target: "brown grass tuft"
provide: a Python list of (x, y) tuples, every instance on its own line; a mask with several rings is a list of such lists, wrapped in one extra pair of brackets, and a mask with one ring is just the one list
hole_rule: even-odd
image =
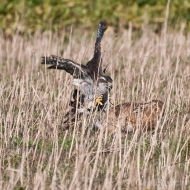
[(28, 39), (17, 35), (13, 36), (12, 40), (6, 40), (0, 35), (0, 62), (1, 66), (0, 77), (0, 183), (1, 189), (25, 188), (30, 189), (139, 189), (184, 189), (190, 187), (190, 131), (189, 127), (190, 99), (190, 56), (190, 35), (184, 36), (183, 31), (164, 33), (159, 37), (147, 29), (138, 37), (130, 31), (124, 31), (116, 38), (111, 34), (107, 33), (104, 37), (102, 44), (104, 65), (108, 67), (108, 72), (114, 80), (111, 99), (114, 104), (132, 101), (141, 102), (153, 99), (159, 99), (165, 102), (166, 109), (164, 118), (160, 125), (161, 129), (139, 134), (138, 130), (131, 134), (122, 135), (118, 133), (110, 135), (102, 131), (96, 132), (86, 128), (87, 124), (84, 119), (81, 127), (76, 123), (74, 127), (68, 131), (63, 131), (62, 127), (63, 117), (69, 107), (70, 94), (73, 89), (70, 76), (63, 71), (50, 71), (40, 64), (41, 56), (54, 54), (75, 60), (79, 63), (84, 63), (92, 57), (94, 45), (94, 35), (91, 40), (85, 33), (78, 36), (74, 33), (66, 37), (64, 33), (60, 36), (47, 32), (42, 34), (38, 33)]

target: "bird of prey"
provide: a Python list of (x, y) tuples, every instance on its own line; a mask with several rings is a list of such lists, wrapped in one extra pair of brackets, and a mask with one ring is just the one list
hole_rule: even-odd
[(156, 100), (151, 100), (150, 102), (142, 103), (135, 103), (129, 102), (117, 105), (118, 106), (113, 107), (108, 110), (108, 114), (105, 114), (101, 122), (101, 123), (102, 124), (98, 123), (97, 127), (102, 127), (110, 132), (113, 132), (118, 130), (119, 129), (123, 132), (131, 132), (135, 130), (135, 129), (148, 130), (154, 129), (157, 125), (158, 120), (163, 116), (163, 107), (164, 103), (162, 101)]
[[(73, 96), (75, 96), (75, 101), (70, 103), (76, 104), (76, 101), (79, 106), (77, 109), (78, 112), (83, 113), (87, 110), (91, 110), (94, 109), (94, 106), (98, 106), (99, 108), (104, 109), (108, 101), (109, 103), (108, 97), (111, 86), (112, 81), (111, 77), (107, 76), (104, 72), (102, 68), (101, 45), (101, 41), (104, 34), (107, 28), (107, 24), (106, 21), (100, 21), (97, 32), (97, 36), (95, 44), (94, 55), (92, 59), (85, 65), (77, 63), (71, 60), (56, 56), (53, 55), (48, 57), (42, 57), (42, 64), (50, 65), (47, 69), (53, 69), (64, 70), (69, 73), (73, 76), (73, 84), (79, 88), (79, 91), (76, 91)], [(76, 92), (77, 92), (79, 98), (76, 98)]]

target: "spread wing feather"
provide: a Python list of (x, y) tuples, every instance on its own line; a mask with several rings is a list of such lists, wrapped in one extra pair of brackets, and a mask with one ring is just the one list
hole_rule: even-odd
[(100, 21), (97, 32), (97, 36), (95, 44), (94, 55), (92, 59), (87, 63), (87, 66), (89, 69), (92, 77), (96, 79), (98, 78), (98, 75), (103, 75), (102, 65), (101, 50), (101, 41), (105, 31), (106, 31), (107, 27), (107, 25), (106, 21)]
[(69, 73), (75, 78), (81, 78), (88, 77), (87, 70), (88, 70), (86, 66), (82, 65), (79, 64), (69, 59), (64, 59), (64, 58), (52, 55), (53, 56), (47, 57), (42, 57), (42, 61), (41, 64), (43, 64), (52, 65), (47, 68), (49, 69), (53, 69), (64, 70), (68, 73)]

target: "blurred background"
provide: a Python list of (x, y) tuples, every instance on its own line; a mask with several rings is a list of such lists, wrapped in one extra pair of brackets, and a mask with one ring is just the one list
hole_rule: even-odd
[(0, 7), (0, 30), (6, 35), (13, 35), (15, 32), (31, 34), (37, 31), (43, 31), (47, 30), (56, 31), (60, 31), (70, 29), (72, 25), (79, 29), (82, 27), (86, 29), (91, 28), (95, 29), (99, 19), (107, 19), (109, 26), (113, 27), (114, 31), (127, 28), (132, 24), (132, 29), (136, 30), (141, 29), (143, 23), (148, 24), (155, 32), (159, 32), (162, 27), (166, 17), (167, 3), (169, 6), (168, 25), (172, 28), (179, 29), (182, 23), (185, 24), (185, 30), (187, 31), (190, 26), (190, 0), (169, 0), (171, 1), (163, 0), (87, 0), (85, 1), (77, 0), (9, 0), (1, 0)]

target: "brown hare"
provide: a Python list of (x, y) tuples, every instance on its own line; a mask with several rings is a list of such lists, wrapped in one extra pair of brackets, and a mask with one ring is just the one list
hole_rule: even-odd
[(156, 126), (158, 121), (161, 117), (163, 112), (163, 107), (164, 103), (162, 101), (156, 100), (152, 100), (152, 101), (145, 103), (125, 103), (117, 105), (114, 107), (110, 108), (108, 112), (103, 116), (102, 121), (102, 126), (110, 132), (113, 132), (120, 128), (121, 132), (131, 132), (138, 128), (142, 130), (147, 130), (154, 129)]

